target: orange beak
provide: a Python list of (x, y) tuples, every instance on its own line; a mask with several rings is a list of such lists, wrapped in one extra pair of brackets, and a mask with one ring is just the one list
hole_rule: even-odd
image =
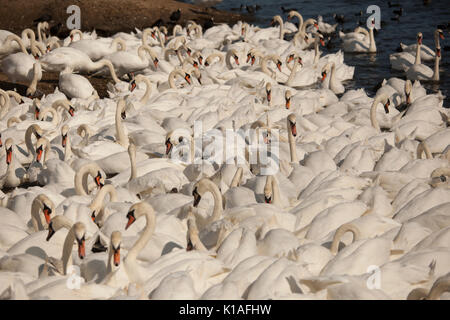
[(40, 162), (41, 161), (43, 150), (41, 145), (36, 151), (36, 156), (37, 154), (36, 158), (37, 162)]
[(201, 56), (199, 56), (198, 60), (200, 65), (204, 64), (203, 63), (203, 57)]
[(133, 81), (131, 85), (130, 91), (133, 92), (136, 87), (137, 86), (135, 82)]
[(191, 82), (190, 75), (188, 74), (186, 74), (185, 77), (186, 82), (189, 84), (191, 84)]
[(94, 210), (91, 215), (91, 218), (94, 223), (96, 222), (95, 219), (96, 221), (95, 211), (96, 210)]
[(68, 134), (62, 136), (62, 147), (65, 148), (67, 140), (67, 135)]
[(75, 110), (71, 105), (68, 111), (69, 113), (73, 118)]
[(239, 65), (239, 60), (237, 56), (235, 57), (234, 58), (235, 62), (239, 67), (240, 63)]
[(290, 109), (291, 103), (290, 99), (286, 99), (286, 106), (285, 104), (286, 108), (286, 109)]
[(84, 259), (85, 255), (85, 241), (84, 239), (82, 240), (78, 243), (78, 255), (80, 259)]
[(293, 59), (294, 61), (294, 55), (290, 55), (288, 58), (287, 63), (290, 63)]
[(126, 231), (133, 223), (134, 223), (136, 219), (133, 217), (135, 216), (129, 215), (127, 224), (125, 228)]
[(282, 63), (280, 62), (278, 62), (277, 65), (278, 70), (281, 72), (281, 67)]
[(291, 127), (292, 135), (295, 137), (297, 135), (296, 124), (292, 123), (291, 122)]
[(11, 162), (12, 160), (12, 148), (9, 148), (7, 151), (7, 153), (6, 162), (8, 166)]
[(120, 248), (116, 250), (114, 250), (113, 259), (113, 261), (115, 266), (119, 266), (120, 262)]
[(440, 38), (443, 39), (444, 39), (444, 35), (441, 33), (439, 33)]
[(323, 39), (320, 39), (320, 42), (322, 46), (325, 46), (325, 43)]
[(170, 152), (172, 148), (172, 144), (168, 139), (166, 142), (166, 154), (167, 156)]
[(436, 55), (437, 57), (441, 57), (441, 50), (442, 49), (438, 48), (436, 50)]
[(270, 103), (271, 100), (271, 91), (266, 91), (267, 99)]
[(419, 37), (418, 40), (418, 44), (421, 45), (422, 45), (422, 37)]
[(159, 60), (155, 58), (153, 61), (155, 68), (159, 67), (158, 66), (158, 64)]
[(386, 114), (389, 113), (389, 108), (390, 102), (389, 99), (386, 103), (385, 105), (384, 103), (384, 109)]
[(319, 27), (317, 23), (314, 23), (314, 26), (318, 31)]
[(38, 120), (40, 111), (39, 108), (36, 107), (35, 110), (35, 119)]
[(325, 79), (327, 75), (326, 72), (322, 72), (322, 76), (321, 81), (323, 82)]
[(43, 211), (45, 219), (48, 225), (49, 223), (50, 225), (50, 213), (49, 209), (45, 208), (44, 207)]
[(156, 37), (154, 32), (152, 32), (151, 35), (152, 38), (156, 40)]
[(256, 58), (255, 60), (255, 56), (252, 56), (251, 61), (251, 65), (253, 66), (255, 62)]
[(251, 54), (249, 53), (248, 52), (247, 57), (246, 63), (248, 63), (249, 62), (251, 58)]

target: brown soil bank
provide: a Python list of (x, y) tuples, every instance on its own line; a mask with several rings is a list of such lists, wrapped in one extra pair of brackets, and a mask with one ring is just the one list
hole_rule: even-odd
[(211, 8), (205, 8), (172, 0), (12, 0), (2, 0), (0, 7), (0, 28), (19, 34), (24, 28), (36, 26), (36, 19), (43, 18), (50, 21), (50, 26), (62, 23), (61, 27), (56, 34), (60, 36), (68, 34), (66, 22), (70, 15), (66, 11), (70, 5), (78, 5), (81, 10), (81, 29), (85, 31), (96, 29), (98, 34), (102, 36), (108, 36), (120, 31), (127, 32), (134, 31), (135, 27), (141, 29), (152, 26), (159, 21), (164, 25), (171, 27), (176, 23), (170, 20), (171, 13), (180, 8), (181, 12), (180, 19), (176, 22), (184, 26), (187, 20), (193, 20), (202, 25), (212, 18), (215, 23), (234, 23), (240, 20), (246, 20), (245, 16), (229, 12), (221, 11)]

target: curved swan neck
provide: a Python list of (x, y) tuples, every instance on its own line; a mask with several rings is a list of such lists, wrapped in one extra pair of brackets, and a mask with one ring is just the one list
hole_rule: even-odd
[(48, 226), (44, 216), (42, 215), (44, 214), (39, 214), (40, 212), (41, 206), (39, 197), (37, 197), (32, 201), (31, 212), (32, 222), (33, 228), (35, 232), (45, 230)]
[(238, 167), (230, 185), (230, 188), (239, 186), (239, 185), (241, 182), (243, 174), (243, 169), (242, 167)]
[(370, 117), (372, 126), (379, 132), (381, 132), (378, 121), (377, 122), (376, 112), (376, 108), (377, 106), (384, 98), (380, 96), (377, 96), (374, 100), (370, 110)]
[(80, 168), (75, 175), (75, 188), (77, 195), (86, 195), (88, 194), (88, 190), (87, 179), (89, 175), (95, 177), (99, 171), (101, 171), (100, 167), (95, 163), (88, 163)]
[(126, 104), (124, 99), (120, 99), (117, 104), (116, 112), (115, 116), (116, 136), (117, 134), (116, 141), (116, 142), (126, 148), (128, 147), (129, 143), (128, 137), (125, 134), (122, 122), (122, 113), (124, 110)]
[(138, 255), (146, 245), (151, 238), (154, 232), (156, 224), (156, 219), (153, 208), (149, 205), (146, 205), (139, 209), (144, 211), (143, 212), (146, 219), (146, 225), (143, 232), (142, 232), (140, 237), (129, 252), (126, 258), (127, 261), (136, 260)]
[(116, 202), (117, 200), (117, 192), (115, 188), (112, 184), (108, 184), (104, 186), (103, 186), (96, 195), (94, 199), (91, 203), (89, 207), (92, 210), (96, 210), (98, 215), (98, 213), (101, 209), (103, 206), (104, 201), (107, 194), (109, 195), (109, 201), (107, 202)]
[(423, 151), (424, 153), (425, 151), (426, 159), (433, 159), (433, 156), (426, 142), (425, 141), (421, 141), (423, 142), (420, 142), (417, 148), (417, 159), (421, 159)]
[(115, 83), (119, 83), (120, 81), (115, 72), (113, 64), (112, 65), (111, 61), (105, 59), (101, 59), (100, 61), (94, 62), (89, 63), (89, 71), (96, 71), (104, 67), (107, 67), (110, 72), (110, 74)]
[(140, 82), (144, 82), (146, 85), (146, 90), (144, 94), (141, 98), (140, 101), (141, 105), (145, 105), (148, 101), (150, 97), (151, 93), (151, 84), (150, 80), (146, 77), (143, 76), (138, 78), (140, 79), (136, 81)]
[(179, 69), (174, 69), (169, 75), (168, 81), (169, 79), (169, 84), (170, 88), (174, 89), (178, 89), (177, 88), (175, 84), (175, 77), (178, 75), (182, 77), (184, 76), (184, 73)]
[(336, 230), (330, 250), (333, 255), (336, 255), (338, 251), (338, 247), (340, 242), (341, 237), (347, 232), (351, 232), (353, 235), (353, 242), (359, 240), (361, 236), (360, 230), (356, 227), (356, 225), (349, 223), (348, 223), (341, 226)]

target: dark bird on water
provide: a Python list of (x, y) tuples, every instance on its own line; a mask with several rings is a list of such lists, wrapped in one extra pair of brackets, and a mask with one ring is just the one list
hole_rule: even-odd
[(291, 11), (299, 11), (295, 8), (285, 8), (282, 6), (280, 7), (283, 13), (289, 13)]
[(403, 10), (403, 9), (401, 6), (399, 10), (393, 10), (393, 13), (398, 15), (401, 16), (402, 16)]
[(333, 14), (333, 16), (336, 22), (342, 24), (345, 22), (345, 19), (343, 14), (337, 15), (338, 14)]
[(392, 1), (388, 1), (388, 4), (389, 8), (394, 7), (400, 7), (400, 4), (394, 4), (390, 2)]
[(172, 14), (170, 16), (170, 20), (175, 22), (179, 20), (181, 16), (181, 10), (179, 9), (175, 10), (177, 11), (172, 12)]

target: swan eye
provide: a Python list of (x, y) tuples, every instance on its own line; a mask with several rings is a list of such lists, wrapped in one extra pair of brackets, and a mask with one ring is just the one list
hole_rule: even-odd
[(180, 143), (183, 142), (183, 138), (181, 135), (178, 140)]

